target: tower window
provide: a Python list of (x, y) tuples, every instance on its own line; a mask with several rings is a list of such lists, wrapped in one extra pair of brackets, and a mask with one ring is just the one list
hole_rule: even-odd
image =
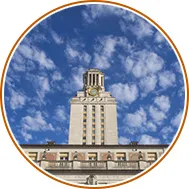
[(36, 161), (37, 159), (37, 152), (29, 152), (28, 155), (31, 160)]
[(60, 152), (59, 156), (60, 158), (60, 160), (68, 160), (68, 153), (66, 152)]
[(96, 75), (97, 79), (97, 86), (99, 83), (99, 75), (98, 74)]
[(89, 85), (92, 85), (92, 78), (90, 73), (89, 76)]
[(148, 161), (153, 161), (157, 160), (157, 154), (154, 152), (148, 152)]
[(82, 140), (83, 145), (86, 144), (86, 129), (87, 115), (87, 106), (84, 106), (83, 111), (83, 134), (82, 138), (83, 136), (83, 142)]
[(101, 112), (105, 111), (104, 110), (104, 107), (102, 105), (101, 107)]
[(93, 74), (93, 85), (95, 85), (95, 74)]
[(88, 153), (88, 159), (94, 161), (98, 160), (97, 159), (97, 153)]
[(116, 159), (120, 161), (125, 161), (126, 159), (126, 154), (124, 153), (116, 153)]

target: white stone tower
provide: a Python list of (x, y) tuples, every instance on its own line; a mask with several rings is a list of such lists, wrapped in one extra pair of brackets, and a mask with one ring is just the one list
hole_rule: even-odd
[(104, 74), (100, 70), (96, 69), (90, 69), (85, 73), (83, 75), (83, 83), (84, 81), (83, 91), (78, 91), (76, 96), (72, 98), (71, 102), (70, 119), (69, 140), (69, 144), (92, 145), (103, 145), (118, 144), (117, 119), (116, 102), (115, 98), (112, 97), (110, 93), (105, 91), (104, 82)]

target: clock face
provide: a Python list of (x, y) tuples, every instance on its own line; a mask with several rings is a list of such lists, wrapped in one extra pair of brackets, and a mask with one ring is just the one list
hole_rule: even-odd
[(89, 90), (89, 94), (92, 96), (96, 96), (98, 92), (99, 91), (95, 88), (90, 88)]

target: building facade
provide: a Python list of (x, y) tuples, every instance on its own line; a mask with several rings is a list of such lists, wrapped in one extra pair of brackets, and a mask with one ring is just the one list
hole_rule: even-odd
[(116, 102), (115, 98), (112, 97), (110, 93), (105, 91), (104, 82), (104, 74), (100, 70), (96, 69), (89, 69), (83, 76), (83, 83), (84, 81), (83, 91), (79, 91), (76, 96), (72, 98), (71, 102), (70, 121), (69, 140), (69, 144), (92, 145), (107, 145), (118, 144), (117, 121)]
[(111, 96), (110, 92), (105, 91), (104, 80), (104, 75), (99, 69), (90, 69), (85, 73), (83, 75), (83, 90), (77, 92), (76, 96), (73, 97), (71, 101), (70, 118), (69, 141), (67, 145), (56, 144), (55, 142), (49, 142), (46, 144), (26, 144), (20, 145), (29, 158), (46, 171), (54, 175), (59, 178), (69, 182), (85, 185), (102, 185), (113, 184), (127, 179), (141, 172), (153, 164), (165, 151), (168, 145), (141, 145), (136, 142), (132, 142), (126, 145), (119, 145), (118, 142), (117, 116), (116, 107), (116, 99)]

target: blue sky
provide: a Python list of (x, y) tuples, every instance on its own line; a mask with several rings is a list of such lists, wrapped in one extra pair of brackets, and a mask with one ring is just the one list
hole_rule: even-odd
[(82, 79), (82, 75), (88, 68), (98, 68), (105, 73), (105, 87), (107, 91), (110, 91), (117, 101), (119, 144), (127, 144), (131, 141), (136, 140), (143, 144), (149, 144), (170, 143), (178, 129), (183, 111), (185, 94), (183, 76), (181, 69), (176, 56), (170, 45), (161, 33), (153, 26), (142, 18), (131, 12), (121, 8), (117, 8), (109, 5), (83, 5), (70, 8), (60, 11), (44, 20), (30, 31), (21, 42), (15, 52), (10, 63), (6, 76), (5, 91), (5, 106), (8, 120), (13, 133), (19, 143), (46, 143), (49, 139), (65, 145), (68, 141), (69, 123), (70, 100), (83, 86)]

